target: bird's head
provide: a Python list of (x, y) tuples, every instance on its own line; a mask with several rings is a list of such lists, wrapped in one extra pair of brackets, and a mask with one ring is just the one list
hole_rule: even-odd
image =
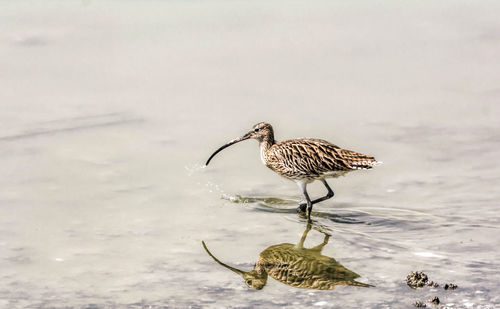
[(249, 138), (255, 139), (259, 141), (260, 142), (269, 137), (274, 135), (272, 126), (269, 123), (261, 122), (252, 127), (252, 129), (248, 132)]
[(218, 153), (224, 149), (232, 145), (245, 140), (250, 139), (255, 139), (261, 142), (267, 139), (274, 140), (274, 135), (272, 126), (269, 123), (261, 122), (252, 127), (252, 129), (244, 135), (239, 138), (230, 141), (222, 146), (211, 155), (205, 164), (208, 165), (212, 158)]
[(201, 242), (205, 250), (217, 263), (239, 275), (243, 278), (246, 285), (250, 288), (258, 290), (262, 289), (266, 285), (268, 276), (267, 272), (256, 265), (252, 271), (248, 271), (246, 272), (230, 266), (222, 262), (211, 253), (207, 247), (204, 241)]
[(246, 285), (250, 288), (257, 290), (261, 290), (266, 284), (267, 282), (268, 274), (264, 271), (260, 272), (255, 270), (248, 272), (241, 273)]

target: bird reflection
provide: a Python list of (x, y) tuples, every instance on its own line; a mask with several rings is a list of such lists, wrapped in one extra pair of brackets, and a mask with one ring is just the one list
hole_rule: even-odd
[(322, 243), (312, 248), (305, 248), (304, 245), (307, 235), (311, 228), (311, 221), (308, 220), (307, 226), (298, 244), (296, 245), (285, 243), (271, 246), (260, 253), (258, 260), (253, 269), (247, 272), (232, 267), (222, 262), (211, 253), (203, 240), (202, 243), (206, 251), (217, 263), (238, 274), (243, 278), (248, 287), (259, 290), (263, 288), (266, 284), (269, 276), (283, 283), (294, 287), (301, 288), (323, 290), (332, 290), (337, 285), (348, 285), (364, 287), (371, 287), (371, 285), (355, 281), (360, 276), (346, 268), (334, 259), (321, 254), (322, 249), (328, 242), (330, 236), (326, 232), (321, 232), (325, 235)]

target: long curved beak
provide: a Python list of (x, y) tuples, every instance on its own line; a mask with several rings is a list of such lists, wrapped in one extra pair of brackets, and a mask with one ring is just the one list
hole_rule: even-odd
[(218, 153), (224, 149), (234, 144), (250, 138), (251, 134), (251, 131), (243, 136), (237, 139), (232, 140), (226, 144), (221, 147), (212, 154), (207, 161), (205, 165), (207, 166), (213, 157)]
[(204, 241), (202, 241), (203, 246), (207, 253), (219, 264), (223, 266), (240, 275), (247, 273), (240, 270), (230, 266), (222, 262), (215, 257), (208, 249)]

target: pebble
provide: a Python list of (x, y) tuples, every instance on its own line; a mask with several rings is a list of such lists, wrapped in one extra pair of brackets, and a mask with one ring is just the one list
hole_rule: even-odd
[(451, 290), (455, 290), (457, 287), (458, 286), (452, 283), (448, 283), (444, 285), (444, 289), (446, 290), (450, 289)]
[(430, 303), (434, 305), (439, 305), (440, 301), (438, 297), (436, 296), (429, 300)]
[(426, 304), (424, 302), (420, 301), (416, 301), (412, 304), (416, 307), (426, 307)]

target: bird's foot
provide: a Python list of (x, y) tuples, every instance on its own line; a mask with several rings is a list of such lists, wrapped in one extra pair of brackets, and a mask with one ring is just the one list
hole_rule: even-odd
[(307, 209), (307, 203), (300, 203), (298, 209), (297, 207), (297, 212), (300, 213), (302, 212), (305, 213)]

